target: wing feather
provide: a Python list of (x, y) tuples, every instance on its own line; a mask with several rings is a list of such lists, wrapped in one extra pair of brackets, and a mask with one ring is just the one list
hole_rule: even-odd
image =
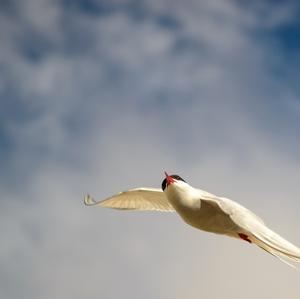
[(172, 205), (168, 201), (164, 193), (160, 189), (154, 188), (137, 188), (122, 192), (121, 192), (108, 198), (104, 200), (96, 201), (90, 196), (86, 195), (84, 199), (84, 203), (89, 206), (98, 205), (104, 207), (115, 209), (128, 210), (151, 210), (172, 212), (174, 209)]
[(299, 269), (290, 263), (288, 261), (296, 262), (300, 263), (300, 249), (276, 233), (266, 226), (264, 222), (255, 214), (249, 210), (235, 202), (229, 199), (225, 198), (220, 198), (216, 197), (214, 198), (208, 197), (206, 200), (210, 201), (212, 204), (216, 205), (226, 213), (232, 220), (236, 224), (242, 229), (248, 233), (250, 238), (252, 242), (269, 253), (273, 255), (289, 265), (299, 270)]

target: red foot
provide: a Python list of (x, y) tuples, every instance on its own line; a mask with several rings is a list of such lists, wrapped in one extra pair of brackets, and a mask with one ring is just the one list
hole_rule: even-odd
[(252, 243), (252, 242), (246, 234), (240, 233), (238, 234), (241, 239), (246, 241), (250, 243)]

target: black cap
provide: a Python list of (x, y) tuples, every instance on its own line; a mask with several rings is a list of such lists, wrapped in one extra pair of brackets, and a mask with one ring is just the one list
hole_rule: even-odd
[[(172, 175), (170, 176), (176, 180), (179, 180), (185, 182), (185, 180), (180, 177), (181, 176), (174, 174), (176, 175)], [(166, 177), (163, 181), (161, 186), (163, 191), (164, 191), (167, 185), (167, 180)]]

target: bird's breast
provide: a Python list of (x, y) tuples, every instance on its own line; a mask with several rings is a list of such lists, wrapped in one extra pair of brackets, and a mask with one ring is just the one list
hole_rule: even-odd
[(226, 234), (230, 235), (239, 229), (233, 221), (228, 216), (228, 215), (211, 205), (203, 201), (199, 198), (192, 198), (174, 196), (170, 200), (171, 204), (172, 204), (176, 211), (186, 223), (194, 227), (205, 231), (212, 232), (220, 234)]

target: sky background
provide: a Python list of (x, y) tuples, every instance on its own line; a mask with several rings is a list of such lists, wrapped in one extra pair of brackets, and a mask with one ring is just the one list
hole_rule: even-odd
[(83, 196), (88, 192), (98, 200), (132, 187), (160, 187), (164, 170), (178, 174), (193, 186), (236, 200), (261, 216), (269, 226), (295, 244), (300, 246), (300, 188), (300, 137), (300, 5), (298, 1), (139, 0), (73, 0), (1, 0), (0, 8), (0, 297), (8, 299), (156, 298), (160, 299), (199, 298), (295, 298), (300, 294), (299, 273), (257, 248), (245, 242), (202, 232), (187, 226), (174, 213), (124, 212), (83, 206)]

